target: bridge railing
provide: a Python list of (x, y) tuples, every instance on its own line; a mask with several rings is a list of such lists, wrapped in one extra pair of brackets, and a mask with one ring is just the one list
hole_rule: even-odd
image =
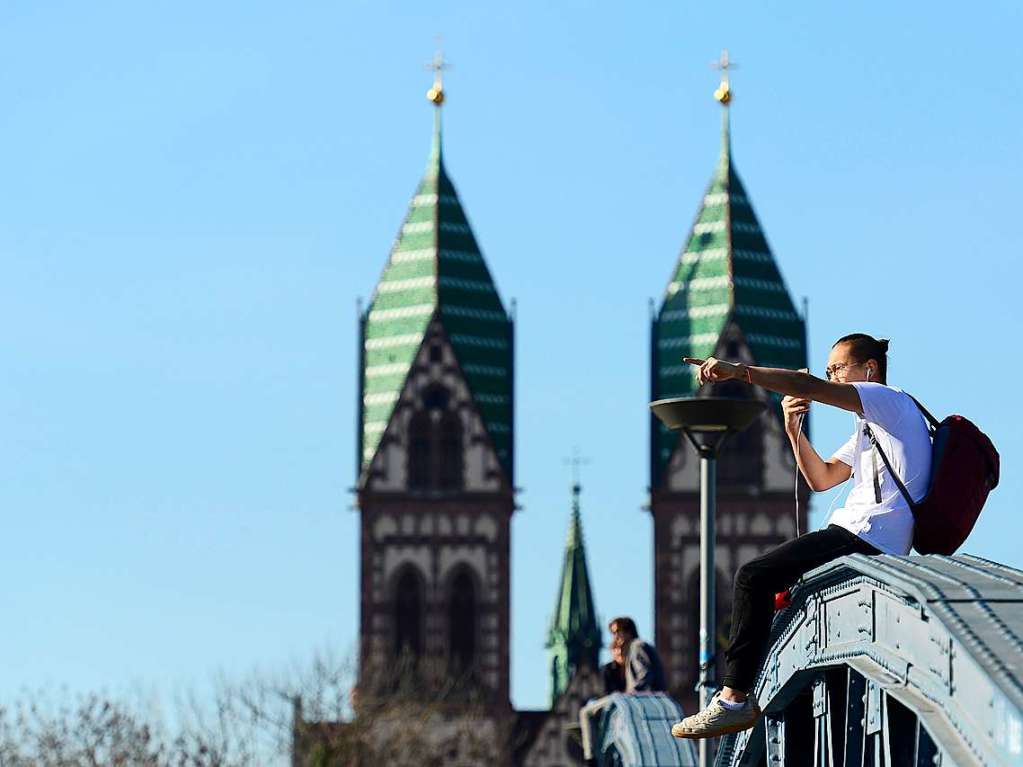
[(696, 767), (697, 757), (692, 742), (676, 739), (670, 734), (671, 726), (683, 717), (682, 708), (675, 700), (663, 693), (616, 694), (612, 695), (597, 724), (596, 755), (598, 767)]

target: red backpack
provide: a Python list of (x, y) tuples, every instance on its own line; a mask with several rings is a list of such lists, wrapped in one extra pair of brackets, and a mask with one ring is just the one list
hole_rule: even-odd
[[(926, 494), (919, 503), (914, 501), (877, 442), (870, 428), (866, 427), (867, 435), (914, 514), (913, 546), (917, 553), (951, 555), (964, 542), (971, 531), (991, 490), (997, 486), (999, 479), (999, 455), (989, 438), (967, 419), (959, 415), (949, 416), (939, 423), (915, 398), (911, 397), (929, 423), (932, 446), (931, 474)], [(878, 485), (875, 461), (875, 486)]]

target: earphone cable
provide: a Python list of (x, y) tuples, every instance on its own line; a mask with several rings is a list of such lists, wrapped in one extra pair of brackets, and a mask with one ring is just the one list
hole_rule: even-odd
[(799, 417), (796, 446), (797, 458), (795, 462), (794, 481), (795, 517), (795, 523), (796, 537), (798, 538), (801, 533), (799, 510), (799, 473), (800, 473), (798, 461), (799, 439), (802, 435), (803, 425), (806, 413), (802, 413)]

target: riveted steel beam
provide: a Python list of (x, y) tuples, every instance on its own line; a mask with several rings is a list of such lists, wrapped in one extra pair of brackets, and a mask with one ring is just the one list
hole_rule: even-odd
[(757, 683), (757, 695), (765, 712), (767, 725), (727, 738), (719, 752), (719, 767), (753, 766), (766, 756), (771, 767), (802, 763), (802, 757), (788, 755), (797, 730), (805, 737), (803, 752), (817, 765), (999, 765), (1023, 767), (1023, 571), (967, 555), (952, 557), (868, 557), (853, 555), (810, 573), (793, 593), (792, 606), (776, 616), (769, 653)]

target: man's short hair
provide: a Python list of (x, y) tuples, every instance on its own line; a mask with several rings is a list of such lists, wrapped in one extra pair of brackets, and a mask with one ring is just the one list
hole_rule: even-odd
[(616, 624), (619, 632), (628, 634), (633, 638), (638, 638), (638, 631), (635, 623), (633, 619), (629, 617), (617, 617), (609, 621), (608, 628), (613, 631)]

